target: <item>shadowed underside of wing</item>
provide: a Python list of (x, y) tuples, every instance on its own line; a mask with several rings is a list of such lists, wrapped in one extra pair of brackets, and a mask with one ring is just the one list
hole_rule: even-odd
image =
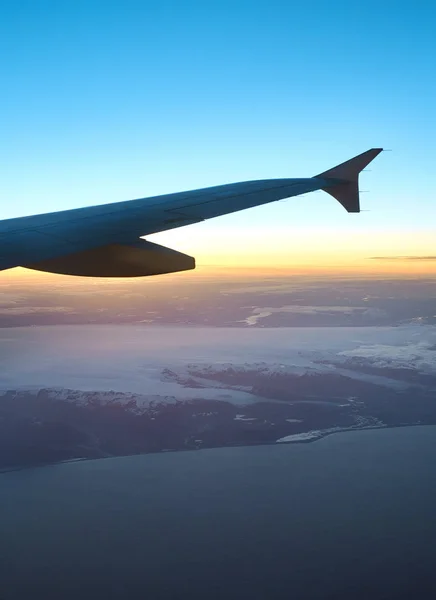
[(189, 256), (166, 247), (143, 240), (130, 244), (113, 244), (39, 262), (27, 264), (26, 267), (30, 269), (62, 274), (92, 277), (138, 277), (155, 275), (188, 270), (195, 268), (195, 259)]

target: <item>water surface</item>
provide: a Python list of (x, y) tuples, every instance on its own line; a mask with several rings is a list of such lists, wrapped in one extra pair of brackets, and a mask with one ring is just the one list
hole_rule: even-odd
[(249, 447), (130, 457), (67, 464), (0, 474), (0, 596), (3, 600), (101, 598), (205, 599), (232, 598), (244, 599), (409, 598), (425, 592), (425, 598), (436, 591), (434, 567), (436, 551), (436, 480), (435, 457), (436, 427), (415, 427), (399, 429), (343, 433), (306, 445)]

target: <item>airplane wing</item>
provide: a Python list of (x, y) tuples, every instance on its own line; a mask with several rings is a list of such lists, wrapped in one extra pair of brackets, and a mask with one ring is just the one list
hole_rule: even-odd
[(172, 194), (0, 221), (0, 270), (21, 266), (32, 269), (62, 274), (98, 277), (136, 277), (181, 271), (195, 268), (195, 258), (139, 238), (147, 235), (199, 222), (211, 218), (317, 190), (324, 190), (338, 200), (348, 212), (360, 212), (358, 181), (358, 175), (383, 149), (375, 148), (312, 178), (296, 179), (278, 179), (243, 182)]

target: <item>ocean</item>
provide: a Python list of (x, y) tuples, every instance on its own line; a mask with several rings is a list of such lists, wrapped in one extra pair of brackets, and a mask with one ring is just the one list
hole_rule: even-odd
[(310, 444), (231, 448), (128, 457), (69, 463), (0, 474), (0, 600), (118, 599), (225, 599), (305, 600), (431, 597), (436, 590), (436, 511), (436, 426), (340, 433)]

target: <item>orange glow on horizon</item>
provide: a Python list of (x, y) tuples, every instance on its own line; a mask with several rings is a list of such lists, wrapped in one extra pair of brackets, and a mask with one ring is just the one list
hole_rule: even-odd
[[(286, 264), (270, 264), (266, 261), (255, 263), (242, 264), (235, 261), (226, 263), (224, 260), (213, 262), (198, 261), (196, 270), (145, 278), (131, 278), (130, 282), (147, 281), (155, 285), (175, 283), (179, 281), (200, 279), (204, 277), (216, 279), (226, 278), (245, 279), (256, 279), (264, 277), (289, 277), (293, 276), (306, 277), (316, 276), (379, 277), (436, 277), (436, 260), (423, 258), (411, 259), (394, 258), (390, 259), (367, 259), (355, 260), (349, 259), (348, 263), (320, 258), (318, 261), (290, 262)], [(58, 284), (67, 287), (83, 286), (87, 282), (93, 286), (102, 283), (113, 285), (126, 283), (126, 279), (86, 278), (58, 275), (20, 268), (16, 268), (0, 273), (0, 284), (11, 284), (22, 283), (31, 286)]]
[[(350, 222), (350, 229), (296, 228), (281, 226), (270, 229), (248, 227), (244, 229), (205, 223), (155, 234), (146, 238), (197, 258), (197, 270), (140, 279), (154, 285), (167, 285), (173, 282), (197, 280), (203, 278), (247, 278), (303, 276), (391, 277), (395, 276), (412, 277), (426, 277), (436, 275), (436, 258), (431, 258), (436, 252), (433, 230), (412, 231), (392, 230), (388, 231), (367, 229), (355, 222)], [(90, 285), (126, 283), (126, 279), (93, 279), (49, 274), (20, 268), (0, 272), (0, 281), (5, 286), (9, 282), (25, 281), (29, 285), (44, 285), (52, 282), (62, 286)]]

